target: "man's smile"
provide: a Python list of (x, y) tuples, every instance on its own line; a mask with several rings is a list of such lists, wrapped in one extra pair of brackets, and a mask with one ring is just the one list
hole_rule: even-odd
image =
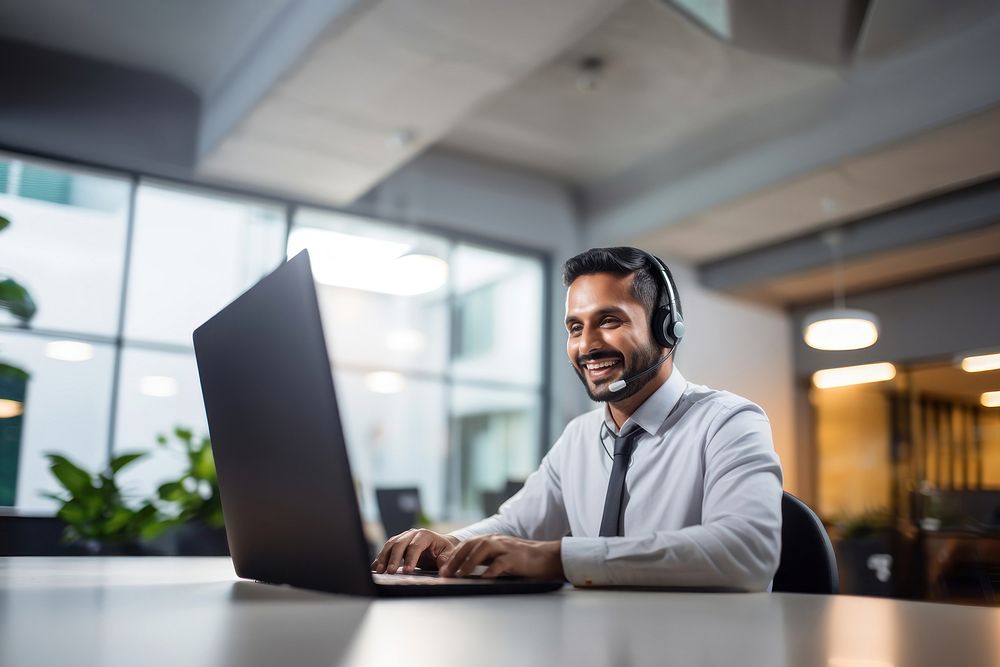
[(595, 384), (608, 379), (613, 375), (617, 373), (622, 363), (621, 357), (605, 358), (593, 359), (586, 361), (581, 361), (580, 364), (586, 371), (586, 378)]

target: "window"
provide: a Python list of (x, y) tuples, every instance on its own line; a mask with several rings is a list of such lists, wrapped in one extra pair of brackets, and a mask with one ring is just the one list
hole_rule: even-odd
[(232, 196), (205, 189), (0, 156), (0, 215), (12, 221), (0, 234), (0, 274), (9, 275), (27, 290), (38, 309), (28, 323), (0, 309), (0, 504), (45, 511), (54, 505), (41, 494), (57, 490), (43, 454), (59, 452), (95, 471), (113, 454), (140, 449), (151, 453), (122, 476), (127, 493), (149, 494), (184, 465), (176, 453), (155, 446), (156, 436), (181, 425), (207, 433), (191, 331), (290, 255), (309, 247), (350, 455), (366, 518), (377, 520), (374, 491), (377, 486), (419, 486), (424, 513), (433, 520), (468, 520), (483, 514), (483, 495), (496, 494), (511, 480), (521, 480), (538, 465), (543, 397), (542, 369), (544, 272), (541, 259), (528, 253), (503, 250), (408, 226), (322, 210), (289, 206), (247, 196)]
[(538, 465), (540, 430), (543, 269), (539, 258), (452, 241), (446, 237), (354, 216), (304, 209), (297, 213), (289, 238), (288, 256), (309, 248), (319, 292), (324, 325), (355, 474), (361, 490), (363, 510), (368, 518), (377, 518), (373, 493), (377, 486), (419, 486), (423, 510), (431, 520), (474, 518), (483, 514), (482, 493), (501, 491), (508, 479), (522, 479)]
[[(8, 228), (0, 232), (0, 272), (13, 278), (28, 291), (37, 309), (29, 324), (36, 329), (64, 331), (106, 337), (115, 337), (118, 328), (129, 197), (129, 181), (124, 178), (35, 167), (18, 161), (5, 161), (10, 176), (5, 193), (0, 193), (0, 215), (11, 220)], [(21, 175), (42, 172), (65, 183), (65, 196), (41, 197), (54, 190), (33, 186), (26, 188)], [(8, 313), (0, 311), (0, 324), (16, 325), (20, 322)]]
[(278, 207), (159, 185), (141, 184), (137, 191), (132, 256), (130, 266), (124, 335), (128, 339), (191, 347), (191, 332), (232, 299), (280, 264), (283, 258), (282, 247), (286, 231), (283, 211)]

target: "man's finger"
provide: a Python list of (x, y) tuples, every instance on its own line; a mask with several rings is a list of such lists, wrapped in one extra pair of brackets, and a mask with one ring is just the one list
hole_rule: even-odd
[(384, 571), (386, 560), (387, 562), (388, 555), (396, 538), (391, 539), (386, 541), (379, 552), (372, 564), (373, 571), (380, 573)]
[(493, 540), (484, 540), (470, 550), (463, 561), (459, 564), (455, 570), (455, 576), (465, 576), (475, 567), (491, 557), (499, 554), (501, 550)]
[(446, 552), (446, 561), (442, 567), (439, 567), (439, 574), (446, 577), (453, 576), (456, 568), (464, 559), (471, 549), (481, 542), (483, 538), (472, 538), (461, 543), (450, 552)]
[(395, 574), (397, 570), (405, 552), (411, 541), (413, 536), (412, 532), (408, 532), (401, 535), (394, 544), (390, 552), (386, 565), (386, 573)]
[(426, 536), (422, 535), (418, 533), (411, 541), (404, 553), (404, 560), (403, 571), (407, 573), (412, 572), (421, 555), (428, 546)]
[(506, 554), (502, 554), (494, 559), (484, 572), (480, 576), (484, 578), (494, 578), (509, 573), (512, 560), (510, 556)]

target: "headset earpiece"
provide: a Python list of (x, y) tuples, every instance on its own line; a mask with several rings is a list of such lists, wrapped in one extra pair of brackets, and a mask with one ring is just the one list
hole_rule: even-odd
[(654, 270), (655, 274), (659, 276), (662, 287), (668, 303), (659, 305), (654, 312), (651, 324), (653, 337), (661, 347), (672, 348), (676, 346), (684, 336), (685, 328), (682, 315), (679, 308), (675, 289), (665, 264), (658, 258), (648, 253), (645, 253)]

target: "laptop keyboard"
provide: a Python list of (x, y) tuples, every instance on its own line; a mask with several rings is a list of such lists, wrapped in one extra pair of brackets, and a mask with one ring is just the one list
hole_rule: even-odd
[(418, 570), (408, 574), (398, 573), (394, 574), (384, 573), (386, 574), (371, 573), (375, 584), (402, 585), (454, 585), (459, 583), (466, 584), (483, 584), (492, 582), (487, 579), (481, 579), (478, 575), (485, 571), (486, 566), (479, 566), (474, 569), (472, 574), (462, 578), (449, 578), (439, 577), (436, 572)]

